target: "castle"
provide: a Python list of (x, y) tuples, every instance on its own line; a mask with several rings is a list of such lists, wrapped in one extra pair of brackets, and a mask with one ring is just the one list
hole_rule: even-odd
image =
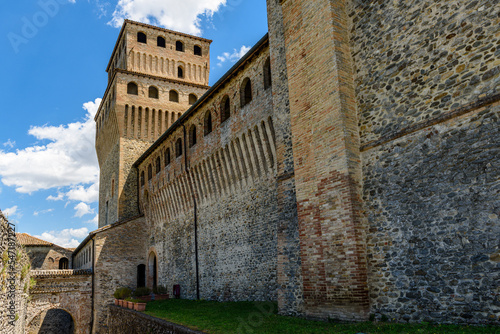
[(73, 253), (73, 267), (92, 270), (92, 331), (105, 331), (108, 304), (118, 286), (180, 286), (181, 298), (227, 301), (244, 300), (277, 300), (280, 314), (357, 321), (384, 315), (396, 321), (422, 321), (499, 324), (500, 318), (499, 184), (500, 110), (500, 9), (495, 1), (384, 1), (268, 0), (269, 32), (213, 86), (208, 88), (210, 40), (131, 21), (124, 23), (108, 66), (109, 83), (96, 117), (96, 147), (100, 168), (99, 229), (91, 233)]

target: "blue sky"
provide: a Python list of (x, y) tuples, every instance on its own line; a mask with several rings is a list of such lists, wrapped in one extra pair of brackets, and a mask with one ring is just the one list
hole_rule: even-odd
[(106, 67), (118, 35), (122, 20), (128, 18), (212, 39), (210, 84), (214, 83), (252, 46), (267, 32), (266, 0), (112, 0), (21, 0), (0, 3), (0, 59), (2, 79), (0, 83), (1, 110), (0, 133), (0, 208), (17, 226), (17, 231), (31, 234), (63, 246), (74, 247), (91, 231), (97, 228), (98, 167), (94, 149), (95, 128), (93, 118), (107, 83)]

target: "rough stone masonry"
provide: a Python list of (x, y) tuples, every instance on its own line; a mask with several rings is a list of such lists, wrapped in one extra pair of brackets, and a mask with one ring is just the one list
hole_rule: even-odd
[[(389, 317), (395, 321), (490, 324), (500, 324), (500, 182), (500, 89), (500, 8), (495, 0), (452, 1), (267, 0), (269, 32), (211, 88), (207, 86), (210, 40), (126, 20), (108, 66), (109, 84), (96, 118), (98, 155), (101, 168), (99, 227), (74, 254), (92, 249), (92, 264), (97, 280), (95, 310), (104, 310), (117, 286), (158, 285), (181, 285), (181, 298), (221, 300), (277, 300), (281, 314), (347, 320)], [(106, 313), (95, 314), (97, 332), (106, 326)]]

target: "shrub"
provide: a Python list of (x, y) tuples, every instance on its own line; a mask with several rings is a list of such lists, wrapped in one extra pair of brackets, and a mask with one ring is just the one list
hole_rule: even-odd
[(122, 287), (121, 288), (117, 288), (114, 293), (114, 297), (117, 299), (125, 299), (130, 297), (132, 292), (132, 290), (128, 288)]
[(133, 295), (136, 297), (146, 296), (151, 294), (151, 289), (150, 289), (146, 287), (141, 287), (136, 289)]
[(153, 290), (154, 293), (157, 294), (167, 294), (168, 292), (167, 287), (165, 286), (160, 285), (156, 287)]

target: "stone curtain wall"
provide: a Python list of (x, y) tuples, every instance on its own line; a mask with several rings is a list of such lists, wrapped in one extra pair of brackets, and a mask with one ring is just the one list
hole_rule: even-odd
[[(140, 189), (141, 206), (150, 225), (149, 252), (157, 253), (158, 261), (159, 284), (164, 285), (171, 291), (174, 284), (181, 284), (181, 298), (196, 299), (196, 281), (194, 225), (194, 214), (195, 200), (198, 227), (200, 290), (200, 298), (216, 300), (277, 300), (277, 227), (278, 221), (276, 171), (276, 142), (273, 122), (272, 89), (264, 87), (264, 65), (269, 56), (267, 39), (263, 39), (251, 58), (247, 59), (238, 71), (232, 74), (233, 78), (215, 92), (188, 118), (182, 122), (188, 132), (185, 138), (183, 126), (176, 127), (140, 164), (139, 171), (145, 175), (145, 183)], [(242, 84), (247, 77), (251, 79), (253, 100), (248, 104), (241, 106), (240, 91)], [(225, 95), (230, 99), (231, 117), (222, 123), (221, 115)], [(197, 145), (185, 145), (184, 140), (190, 140), (189, 131), (193, 125), (197, 130)], [(188, 149), (180, 157), (176, 156), (175, 143), (180, 139)], [(212, 114), (212, 133), (205, 132), (205, 123), (207, 112)], [(170, 149), (171, 163), (165, 163), (165, 151)], [(153, 176), (148, 181), (148, 169), (151, 165)], [(161, 164), (157, 172), (157, 158)]]
[[(17, 241), (15, 233), (8, 221), (0, 210), (0, 233), (1, 237), (0, 244), (1, 263), (0, 268), (0, 332), (7, 334), (19, 334), (24, 333), (26, 323), (27, 303), (29, 296), (30, 268), (29, 259), (21, 245)], [(16, 287), (11, 290), (11, 286)]]
[(500, 189), (498, 183), (500, 172), (498, 161), (500, 142), (499, 120), (500, 116), (500, 105), (496, 104), (482, 109), (458, 119), (452, 120), (387, 144), (364, 154), (365, 180), (365, 196), (370, 224), (370, 232), (368, 240), (370, 271), (370, 293), (373, 312), (379, 315), (385, 314), (398, 320), (421, 321), (488, 323), (499, 323), (500, 312), (498, 291), (500, 256), (498, 245), (500, 233)]
[(498, 283), (499, 279), (500, 198), (498, 158), (500, 154), (499, 109), (500, 56), (499, 41), (500, 9), (496, 1), (465, 1), (353, 1), (349, 12), (353, 23), (351, 41), (356, 67), (356, 90), (359, 113), (364, 183), (364, 199), (369, 231), (367, 240), (371, 313), (380, 318), (383, 314), (397, 321), (425, 321), (471, 323), (499, 323), (500, 312)]
[(446, 113), (482, 98), (499, 93), (500, 53), (499, 39), (500, 9), (496, 0), (469, 1), (465, 0), (435, 1), (425, 0), (385, 1), (368, 1), (354, 0), (349, 11), (353, 23), (351, 40), (353, 56), (356, 64), (356, 89), (360, 119), (360, 129), (362, 145), (394, 134), (414, 124)]
[(152, 317), (142, 313), (112, 305), (108, 305), (108, 310), (109, 314), (108, 319), (108, 324), (109, 334), (136, 333), (161, 334), (201, 334), (202, 332), (197, 331), (168, 322), (167, 321)]

